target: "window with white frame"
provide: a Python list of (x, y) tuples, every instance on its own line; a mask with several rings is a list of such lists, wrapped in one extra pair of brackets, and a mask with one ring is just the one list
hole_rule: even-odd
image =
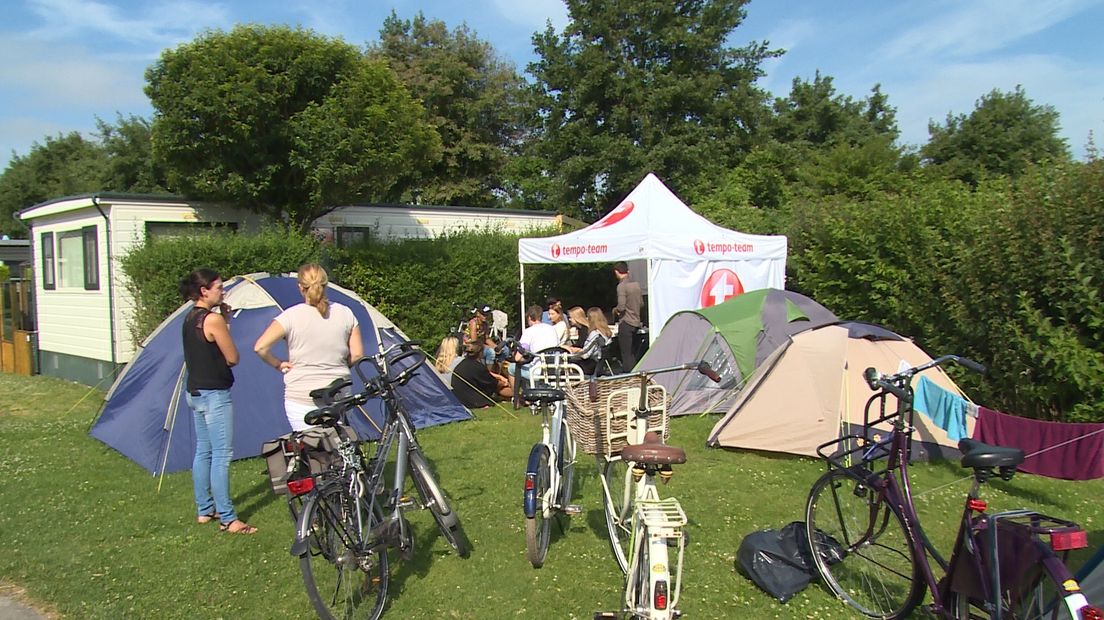
[(57, 243), (57, 287), (62, 288), (82, 288), (86, 290), (99, 290), (98, 239), (96, 226), (90, 226), (79, 229), (56, 233)]

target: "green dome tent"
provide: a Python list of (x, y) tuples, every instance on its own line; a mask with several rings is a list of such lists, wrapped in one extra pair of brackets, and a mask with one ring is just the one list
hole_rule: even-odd
[(700, 360), (706, 360), (722, 378), (718, 385), (695, 371), (681, 371), (656, 375), (655, 380), (666, 388), (671, 398), (669, 415), (727, 411), (736, 393), (755, 369), (794, 334), (839, 321), (833, 313), (813, 300), (795, 292), (777, 289), (759, 289), (739, 295), (717, 305), (701, 309), (678, 312), (671, 317), (635, 370), (649, 370)]

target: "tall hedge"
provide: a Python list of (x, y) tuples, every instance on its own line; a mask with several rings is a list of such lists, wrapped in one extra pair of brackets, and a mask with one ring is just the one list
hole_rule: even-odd
[(196, 268), (212, 268), (225, 278), (237, 275), (259, 272), (279, 273), (296, 270), (300, 264), (319, 261), (321, 257), (320, 245), (314, 238), (272, 227), (257, 234), (208, 234), (166, 239), (150, 239), (136, 247), (121, 259), (122, 270), (127, 277), (127, 289), (135, 301), (135, 310), (130, 328), (132, 337), (139, 343), (183, 302), (179, 294), (179, 281)]

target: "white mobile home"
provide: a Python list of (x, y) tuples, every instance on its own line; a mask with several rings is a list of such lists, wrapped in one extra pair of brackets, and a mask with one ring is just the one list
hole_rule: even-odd
[[(137, 351), (130, 333), (133, 304), (118, 260), (150, 236), (176, 236), (192, 229), (218, 224), (240, 232), (256, 231), (261, 225), (261, 216), (230, 207), (189, 202), (177, 196), (100, 193), (55, 199), (26, 208), (18, 216), (29, 225), (34, 267), (40, 373), (95, 385), (109, 382), (119, 366), (130, 361)], [(465, 208), (384, 205), (344, 206), (315, 221), (315, 232), (342, 245), (372, 238), (383, 240), (416, 237), (431, 237), (463, 228), (480, 227), (520, 233), (539, 228), (578, 227), (581, 223), (547, 212)]]

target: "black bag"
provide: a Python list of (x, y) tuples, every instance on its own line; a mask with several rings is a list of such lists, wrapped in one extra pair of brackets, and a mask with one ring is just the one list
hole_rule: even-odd
[[(270, 483), (275, 494), (282, 495), (287, 493), (287, 481), (323, 473), (341, 461), (338, 451), (340, 440), (337, 429), (328, 427), (313, 427), (303, 431), (289, 433), (263, 443), (261, 453), (266, 460)], [(341, 427), (341, 432), (355, 442), (358, 438), (351, 427)]]
[[(780, 602), (785, 603), (809, 584), (816, 570), (812, 560), (803, 522), (792, 522), (779, 530), (770, 529), (754, 532), (746, 536), (742, 541), (737, 554), (737, 568), (756, 583), (762, 589)], [(834, 539), (818, 531), (817, 536), (822, 547), (827, 547), (828, 563), (833, 564), (842, 557), (842, 549)]]

